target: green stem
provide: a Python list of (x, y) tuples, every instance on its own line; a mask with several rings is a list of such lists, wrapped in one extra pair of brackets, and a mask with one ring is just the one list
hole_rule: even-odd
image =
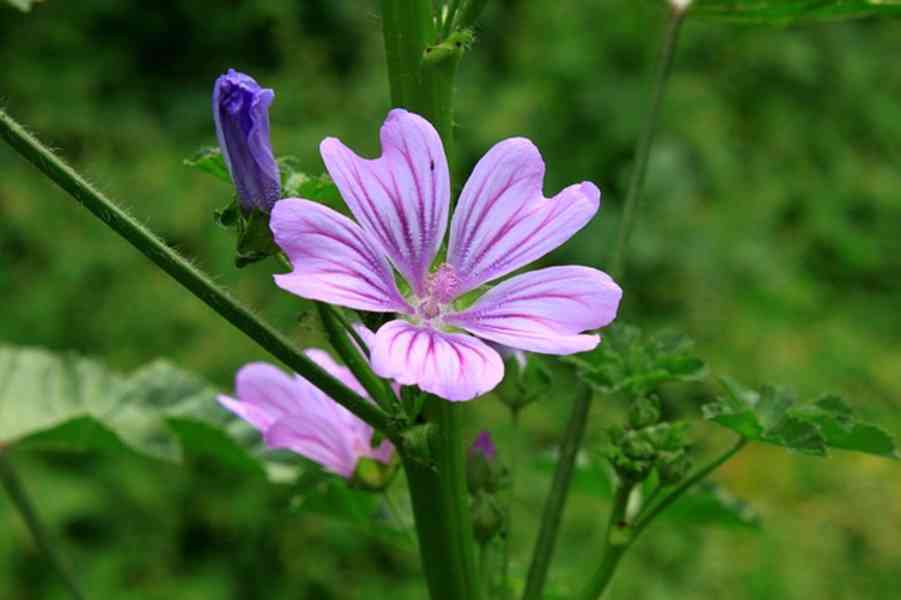
[(598, 569), (594, 572), (585, 589), (579, 597), (582, 600), (594, 600), (600, 597), (609, 584), (622, 557), (630, 545), (630, 538), (625, 533), (628, 527), (625, 516), (630, 495), (633, 489), (631, 485), (620, 484), (617, 490), (606, 529), (601, 563)]
[(382, 0), (382, 20), (392, 106), (408, 108), (429, 118), (426, 104), (423, 100), (424, 86), (422, 85), (421, 66), (425, 49), (436, 41), (432, 0)]
[(484, 9), (488, 5), (488, 0), (466, 0), (466, 2), (457, 14), (456, 22), (452, 25), (455, 29), (462, 30), (473, 26)]
[(587, 386), (582, 388), (575, 397), (571, 414), (562, 441), (559, 460), (550, 492), (546, 501), (539, 532), (528, 573), (526, 586), (522, 600), (540, 600), (546, 579), (564, 509), (577, 456), (585, 432), (592, 396), (591, 390)]
[(319, 315), (329, 342), (369, 395), (387, 414), (394, 414), (398, 406), (397, 398), (387, 382), (376, 375), (362, 353), (362, 348), (356, 347), (350, 336), (350, 330), (346, 329), (335, 308), (327, 304), (316, 302)]
[(513, 521), (513, 513), (516, 495), (516, 483), (518, 460), (521, 451), (520, 443), (519, 417), (521, 408), (511, 407), (510, 411), (513, 442), (511, 446), (512, 450), (509, 460), (509, 496), (504, 527), (505, 534), (502, 549), (501, 582), (504, 598), (512, 598), (512, 590), (509, 579), (509, 566), (512, 541)]
[(746, 446), (748, 442), (745, 438), (740, 438), (731, 448), (703, 467), (699, 469), (655, 505), (651, 507), (639, 518), (634, 528), (633, 538), (638, 536), (658, 515), (671, 505), (687, 491), (704, 479)]
[(447, 38), (449, 34), (453, 31), (453, 24), (456, 17), (461, 0), (449, 0), (447, 5), (448, 7), (442, 26), (442, 38)]
[(429, 396), (426, 400), (424, 412), (429, 423), (434, 425), (430, 446), (433, 464), (424, 464), (414, 457), (405, 456), (403, 461), (411, 496), (423, 567), (426, 577), (431, 600), (474, 600), (480, 597), (480, 585), (475, 563), (475, 547), (466, 485), (465, 453), (460, 424), (460, 413), (464, 405)]
[(644, 120), (644, 128), (637, 143), (635, 167), (632, 172), (627, 192), (615, 251), (612, 263), (612, 272), (616, 278), (621, 278), (624, 273), (625, 253), (634, 223), (635, 215), (643, 187), (649, 158), (660, 116), (663, 97), (672, 68), (679, 33), (686, 11), (673, 8), (671, 13), (659, 55), (652, 99), (648, 115)]
[[(465, 407), (430, 395), (425, 401), (424, 414), (431, 427), (430, 444), (431, 464), (424, 464), (422, 457), (406, 451), (402, 455), (414, 512), (423, 568), (432, 600), (478, 600), (481, 592), (475, 557), (471, 516), (465, 478), (465, 454), (459, 414)], [(453, 167), (453, 90), (457, 66), (465, 45), (455, 34), (438, 44), (432, 0), (382, 0), (383, 28), (392, 104), (397, 107), (404, 107), (423, 116), (433, 124), (443, 141), (449, 164)]]
[[(632, 526), (617, 531), (616, 524), (625, 522), (623, 518), (614, 516), (618, 509), (614, 508), (611, 518), (612, 530), (609, 526), (601, 563), (590, 580), (583, 594), (579, 596), (579, 600), (595, 600), (601, 597), (609, 586), (621, 558), (651, 522), (686, 492), (709, 475), (745, 447), (748, 441), (742, 438), (728, 450), (697, 471), (655, 505), (643, 513)], [(611, 544), (611, 539), (620, 544)], [(629, 501), (627, 494), (625, 502)]]
[(0, 109), (0, 135), (18, 152), (86, 208), (167, 273), (215, 311), (257, 343), (324, 392), (375, 428), (391, 436), (388, 420), (383, 412), (340, 382), (299, 351), (292, 342), (232, 297), (202, 272), (95, 188), (3, 111)]
[(64, 584), (70, 596), (76, 600), (86, 600), (74, 579), (65, 567), (61, 558), (52, 545), (47, 530), (39, 518), (32, 502), (14, 468), (5, 455), (4, 450), (0, 447), (0, 482), (8, 494), (13, 504), (19, 512), (40, 551), (44, 554), (52, 570), (56, 572)]

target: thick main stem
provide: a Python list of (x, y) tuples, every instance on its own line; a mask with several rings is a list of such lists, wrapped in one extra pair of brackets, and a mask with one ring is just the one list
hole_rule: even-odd
[(74, 579), (66, 568), (60, 556), (56, 551), (44, 526), (38, 515), (30, 498), (13, 466), (4, 454), (4, 450), (0, 447), (0, 482), (6, 491), (15, 507), (19, 512), (40, 551), (44, 554), (51, 568), (62, 580), (70, 596), (76, 600), (86, 600)]
[(559, 459), (551, 489), (545, 504), (540, 528), (528, 574), (526, 586), (522, 600), (540, 600), (546, 579), (564, 509), (577, 456), (585, 431), (593, 392), (584, 386), (575, 397), (570, 417), (562, 440)]
[(625, 266), (625, 253), (634, 223), (637, 207), (641, 197), (650, 154), (660, 117), (662, 102), (671, 71), (680, 29), (685, 16), (685, 9), (673, 8), (668, 23), (663, 43), (660, 50), (655, 78), (653, 95), (647, 117), (644, 121), (644, 127), (637, 143), (635, 165), (630, 178), (616, 247), (612, 263), (612, 272), (615, 278), (622, 278)]
[(0, 134), (12, 147), (93, 214), (114, 230), (134, 247), (229, 322), (328, 395), (375, 428), (392, 436), (388, 421), (383, 412), (336, 379), (303, 354), (284, 336), (242, 304), (159, 238), (95, 188), (8, 115), (0, 109)]
[[(481, 594), (465, 474), (465, 456), (460, 419), (465, 406), (431, 396), (426, 399), (424, 414), (431, 427), (429, 450), (431, 464), (423, 464), (423, 458), (407, 452), (402, 456), (415, 517), (423, 568), (432, 600), (477, 600)], [(439, 44), (437, 24), (432, 12), (433, 0), (382, 0), (384, 36), (392, 105), (406, 108), (423, 116), (434, 125), (443, 141), (449, 164), (453, 167), (453, 93), (456, 71), (464, 46), (451, 39)]]
[(460, 412), (465, 407), (430, 395), (426, 400), (425, 412), (428, 422), (433, 425), (429, 446), (433, 464), (425, 464), (410, 456), (404, 456), (404, 463), (414, 511), (422, 561), (431, 600), (473, 600), (480, 597), (480, 585), (476, 565), (471, 516), (466, 486), (465, 453), (460, 424)]

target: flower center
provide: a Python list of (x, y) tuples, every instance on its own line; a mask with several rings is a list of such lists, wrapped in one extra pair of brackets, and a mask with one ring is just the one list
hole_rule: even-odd
[(445, 263), (438, 267), (435, 271), (427, 276), (425, 283), (425, 288), (423, 296), (419, 297), (419, 302), (417, 308), (417, 315), (428, 322), (439, 317), (443, 314), (447, 304), (451, 302), (457, 295), (457, 289), (459, 288), (460, 280), (453, 266)]

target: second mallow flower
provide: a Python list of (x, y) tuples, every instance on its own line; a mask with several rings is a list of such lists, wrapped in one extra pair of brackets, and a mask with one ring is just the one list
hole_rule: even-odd
[[(288, 449), (320, 464), (327, 470), (348, 479), (352, 477), (361, 458), (369, 458), (388, 465), (394, 454), (394, 446), (387, 440), (372, 448), (373, 428), (358, 418), (299, 375), (290, 376), (274, 366), (266, 363), (251, 363), (239, 370), (236, 377), (235, 398), (220, 395), (219, 402), (261, 432), (267, 446), (274, 449)], [(306, 353), (309, 358), (353, 390), (366, 398), (366, 392), (347, 368), (337, 364), (326, 352), (311, 348)]]
[[(526, 138), (511, 138), (496, 144), (479, 162), (463, 189), (451, 222), (446, 256), (440, 264), (434, 264), (448, 227), (450, 188), (448, 164), (440, 137), (428, 121), (403, 109), (391, 110), (381, 130), (382, 157), (362, 159), (335, 138), (324, 139), (320, 148), (326, 167), (357, 222), (317, 203), (295, 198), (280, 200), (273, 210), (270, 224), (275, 240), (291, 261), (293, 272), (275, 276), (278, 286), (303, 297), (366, 311), (395, 313), (400, 317), (385, 324), (377, 331), (372, 351), (372, 368), (377, 374), (454, 401), (467, 400), (490, 391), (503, 379), (504, 365), (500, 355), (479, 338), (519, 350), (560, 355), (592, 350), (600, 341), (599, 335), (585, 332), (605, 326), (615, 318), (622, 291), (603, 271), (581, 266), (552, 267), (516, 275), (501, 282), (467, 307), (472, 292), (538, 259), (567, 241), (595, 215), (600, 203), (600, 190), (589, 181), (571, 185), (552, 198), (543, 197), (544, 164), (536, 147)], [(391, 266), (405, 279), (409, 292), (401, 293)]]
[(237, 191), (240, 207), (245, 216), (255, 209), (268, 214), (280, 195), (280, 173), (270, 144), (269, 107), (274, 98), (273, 90), (263, 88), (250, 76), (231, 69), (216, 80), (212, 100), (216, 132), (221, 152)]

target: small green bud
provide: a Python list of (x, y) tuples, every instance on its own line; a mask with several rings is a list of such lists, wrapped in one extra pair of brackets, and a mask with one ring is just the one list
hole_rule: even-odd
[(500, 507), (495, 497), (484, 493), (480, 493), (475, 496), (472, 507), (473, 525), (473, 530), (476, 541), (480, 544), (485, 544), (495, 537), (502, 528), (505, 520), (504, 513)]
[(390, 484), (397, 472), (399, 463), (397, 460), (393, 460), (387, 465), (379, 461), (367, 458), (360, 458), (357, 463), (356, 469), (349, 481), (350, 486), (359, 489), (370, 491), (384, 491)]
[(661, 482), (667, 485), (674, 485), (680, 483), (687, 475), (691, 466), (691, 462), (687, 455), (683, 453), (679, 457), (661, 464), (658, 468)]
[(633, 402), (629, 408), (628, 418), (630, 427), (634, 429), (639, 429), (653, 425), (659, 421), (661, 414), (660, 402), (658, 398), (645, 396), (637, 399)]
[(631, 432), (627, 436), (622, 445), (623, 451), (626, 456), (635, 459), (650, 459), (654, 457), (656, 453), (655, 445), (644, 436)]

